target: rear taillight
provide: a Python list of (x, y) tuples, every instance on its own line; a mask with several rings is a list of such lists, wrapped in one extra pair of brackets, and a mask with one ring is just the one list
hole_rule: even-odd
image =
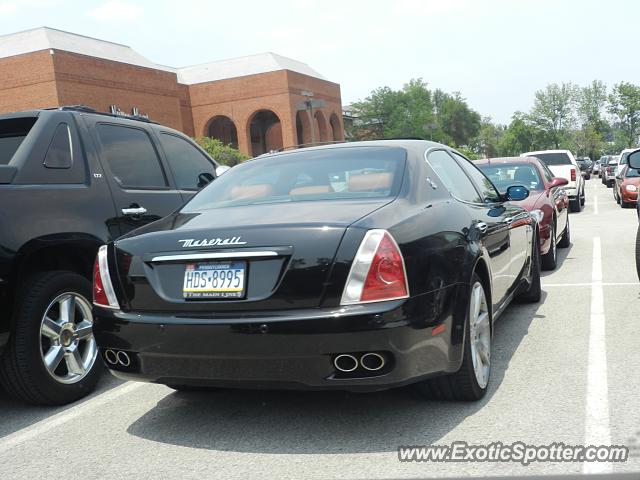
[(120, 308), (113, 287), (109, 274), (107, 254), (107, 246), (103, 245), (99, 249), (94, 265), (93, 278), (93, 303), (98, 306), (108, 308), (112, 308), (116, 309)]
[(399, 248), (392, 236), (385, 230), (376, 229), (367, 232), (359, 248), (351, 268), (341, 300), (341, 304), (355, 304), (405, 298), (409, 296), (406, 272), (403, 258)]
[(576, 172), (575, 168), (572, 168), (571, 171), (571, 181), (575, 181), (576, 179)]

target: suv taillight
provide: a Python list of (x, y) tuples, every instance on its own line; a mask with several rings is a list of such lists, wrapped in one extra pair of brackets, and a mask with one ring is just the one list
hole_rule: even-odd
[(573, 168), (571, 170), (571, 181), (575, 181), (576, 179), (576, 170), (577, 169)]
[(397, 244), (391, 235), (386, 230), (376, 229), (367, 232), (359, 248), (350, 270), (341, 300), (341, 305), (364, 303), (405, 298), (409, 296), (406, 272), (403, 257)]
[(107, 254), (107, 246), (103, 245), (99, 249), (94, 265), (93, 276), (93, 303), (98, 306), (107, 308), (120, 309), (109, 274)]

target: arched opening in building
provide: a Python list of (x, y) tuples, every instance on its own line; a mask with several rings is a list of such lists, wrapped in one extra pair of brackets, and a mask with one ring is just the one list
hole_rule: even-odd
[(254, 157), (283, 147), (282, 130), (280, 119), (272, 110), (260, 110), (254, 114), (250, 121), (249, 126), (251, 145), (251, 152)]
[(315, 116), (317, 141), (321, 142), (325, 142), (329, 141), (329, 138), (327, 128), (326, 120), (324, 114), (320, 111), (316, 111), (314, 117)]
[(340, 141), (342, 138), (341, 131), (340, 122), (337, 115), (333, 113), (330, 118), (330, 124), (332, 135), (332, 140), (336, 141)]
[(236, 126), (232, 120), (226, 116), (220, 115), (212, 118), (212, 119), (209, 123), (208, 132), (208, 136), (214, 138), (219, 139), (223, 144), (228, 145), (234, 148), (238, 149), (238, 138)]
[(298, 111), (296, 115), (296, 121), (297, 143), (299, 145), (308, 144), (312, 144), (311, 125), (309, 118), (309, 114), (305, 111)]

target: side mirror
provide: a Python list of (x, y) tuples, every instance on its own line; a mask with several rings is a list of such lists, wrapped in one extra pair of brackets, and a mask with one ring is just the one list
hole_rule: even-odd
[(629, 154), (627, 158), (627, 162), (626, 163), (630, 166), (628, 167), (636, 169), (640, 168), (640, 149)]
[(506, 193), (506, 199), (509, 201), (520, 201), (526, 199), (529, 195), (529, 191), (526, 187), (519, 185), (513, 185), (508, 187)]
[(549, 185), (550, 188), (553, 188), (563, 186), (568, 184), (568, 180), (564, 178), (560, 177), (554, 177), (551, 181)]
[(197, 187), (199, 188), (203, 188), (212, 181), (214, 180), (214, 176), (211, 173), (205, 172), (198, 174), (198, 183)]
[(216, 175), (217, 178), (226, 172), (232, 168), (226, 165), (221, 165), (217, 167), (215, 171)]

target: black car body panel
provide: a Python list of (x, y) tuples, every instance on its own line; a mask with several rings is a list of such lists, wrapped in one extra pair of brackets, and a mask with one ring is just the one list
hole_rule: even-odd
[[(174, 130), (151, 122), (91, 112), (84, 108), (61, 108), (0, 115), (0, 136), (17, 137), (15, 145), (3, 144), (0, 152), (0, 351), (9, 339), (14, 301), (21, 281), (34, 273), (50, 270), (68, 270), (91, 279), (91, 269), (99, 246), (115, 239), (127, 232), (172, 213), (197, 192), (183, 189), (176, 184), (169, 163), (170, 159), (158, 140), (161, 134), (178, 136), (208, 163), (214, 172), (217, 164), (186, 136)], [(160, 169), (166, 174), (166, 186), (160, 189), (126, 190), (120, 186), (104, 157), (95, 132), (96, 125), (103, 123), (143, 132), (154, 146)], [(67, 128), (72, 155), (70, 165), (47, 164), (49, 151), (58, 128)], [(141, 215), (124, 215), (121, 210), (131, 205), (145, 206), (146, 213)], [(121, 203), (124, 195), (128, 203)]]
[[(471, 203), (454, 198), (427, 160), (430, 151), (445, 147), (426, 141), (383, 141), (321, 147), (325, 151), (372, 146), (404, 148), (407, 156), (402, 183), (396, 195), (368, 200), (318, 200), (215, 208), (192, 212), (187, 204), (184, 210), (111, 243), (109, 269), (121, 308), (116, 310), (95, 306), (94, 334), (103, 353), (108, 349), (124, 350), (134, 360), (126, 367), (108, 365), (118, 377), (170, 384), (250, 387), (379, 389), (414, 382), (422, 378), (456, 371), (460, 366), (470, 283), (474, 272), (486, 280), (495, 320), (517, 292), (530, 284), (535, 223), (527, 211), (506, 201)], [(385, 229), (396, 241), (404, 260), (410, 294), (408, 298), (355, 305), (340, 304), (351, 266), (365, 234), (372, 229)], [(249, 258), (247, 297), (240, 299), (185, 299), (180, 296), (186, 264), (194, 260), (189, 255), (219, 255), (231, 260), (266, 251), (274, 251), (276, 256)], [(384, 370), (372, 374), (346, 378), (332, 367), (332, 358), (340, 352), (383, 352), (389, 360)], [(281, 154), (258, 159), (252, 162), (268, 162)]]

